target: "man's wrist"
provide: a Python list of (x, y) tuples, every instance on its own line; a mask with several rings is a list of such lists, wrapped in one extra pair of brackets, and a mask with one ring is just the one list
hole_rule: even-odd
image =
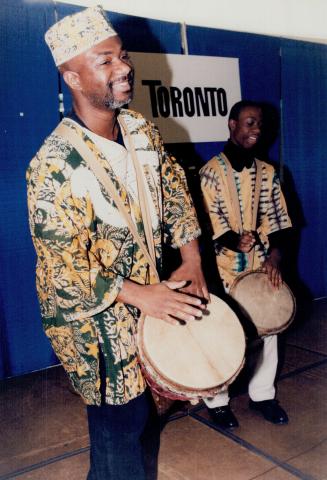
[(189, 264), (196, 265), (200, 265), (202, 264), (201, 257), (199, 256), (191, 256), (193, 257), (182, 258), (182, 264)]
[(122, 289), (117, 297), (117, 300), (122, 303), (131, 305), (141, 310), (142, 304), (141, 306), (142, 294), (143, 292), (141, 288), (145, 286), (124, 278)]
[(201, 258), (199, 249), (198, 240), (196, 239), (194, 240), (193, 240), (189, 243), (181, 247), (180, 248), (180, 252), (183, 265), (184, 264), (190, 263), (194, 264), (201, 265)]

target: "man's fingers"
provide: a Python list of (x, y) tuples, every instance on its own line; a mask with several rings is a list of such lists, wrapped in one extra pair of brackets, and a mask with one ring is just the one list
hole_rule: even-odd
[[(168, 280), (163, 282), (166, 286), (172, 290), (177, 290), (184, 296), (178, 298), (178, 302), (179, 301), (185, 304), (190, 304), (198, 306), (201, 309), (203, 305), (201, 299), (203, 297), (203, 289), (199, 287), (192, 288), (192, 283), (190, 287), (186, 285), (188, 281), (174, 281)], [(208, 299), (209, 295), (207, 291), (206, 292), (207, 296), (204, 298)]]
[(202, 287), (202, 293), (204, 298), (209, 302), (210, 302), (210, 295), (208, 289), (206, 287)]
[(165, 308), (165, 312), (179, 319), (186, 321), (193, 320), (198, 317), (202, 317), (202, 306), (203, 304), (200, 298), (186, 294), (182, 293), (176, 293), (176, 295), (172, 301), (166, 303)]
[(201, 300), (195, 297), (189, 296), (185, 294), (180, 294), (184, 296), (183, 300), (189, 299), (186, 301), (181, 302), (179, 301), (173, 304), (168, 313), (171, 315), (177, 316), (184, 320), (191, 320), (195, 318), (193, 317), (198, 317), (202, 316), (202, 311), (200, 308), (201, 304)]
[(168, 315), (161, 319), (164, 321), (172, 325), (181, 325), (181, 322), (173, 318)]
[[(195, 284), (193, 283), (195, 282), (191, 282), (190, 285), (186, 285), (181, 289), (178, 290), (181, 292), (187, 294), (193, 295), (197, 297), (206, 301), (205, 303), (210, 301), (210, 296), (207, 288), (205, 282), (201, 283), (199, 282)], [(202, 305), (201, 308), (205, 307), (205, 305)]]
[(164, 312), (161, 312), (160, 318), (174, 325), (178, 324), (182, 322), (184, 324), (190, 321), (193, 321), (201, 317), (202, 317), (202, 311), (196, 308), (194, 308), (186, 304), (178, 304), (172, 307), (166, 306), (166, 307)]
[(172, 325), (179, 326), (183, 326), (187, 324), (187, 320), (181, 319), (177, 319), (176, 315), (172, 316), (171, 315), (167, 315), (163, 317), (162, 320)]
[(164, 320), (176, 325), (176, 319), (183, 323), (197, 319), (203, 315), (202, 311), (205, 307), (205, 303), (200, 295), (198, 296), (188, 293), (181, 293), (178, 289), (184, 286), (186, 282), (184, 281), (173, 281), (169, 280), (156, 285), (147, 286), (145, 291), (148, 292), (146, 300), (140, 308), (145, 314)]
[(169, 288), (172, 290), (180, 289), (184, 287), (185, 286), (187, 282), (186, 280), (180, 281), (167, 280), (162, 282), (163, 283)]

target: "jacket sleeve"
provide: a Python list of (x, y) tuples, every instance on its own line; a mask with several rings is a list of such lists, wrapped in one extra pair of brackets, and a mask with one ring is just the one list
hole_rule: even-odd
[(155, 147), (158, 152), (161, 168), (162, 189), (163, 211), (163, 224), (165, 241), (174, 248), (179, 248), (200, 236), (201, 232), (193, 202), (188, 187), (184, 170), (177, 162), (175, 158), (169, 155), (165, 149), (160, 135), (158, 129), (151, 123), (152, 134), (151, 132)]
[(270, 235), (275, 232), (291, 227), (292, 225), (291, 221), (289, 217), (286, 204), (281, 188), (280, 181), (275, 171), (273, 171), (272, 184), (270, 197), (267, 202), (267, 207), (266, 212), (264, 216), (258, 229), (259, 233), (261, 232), (266, 235)]
[(200, 171), (201, 188), (203, 195), (205, 208), (210, 219), (212, 231), (212, 237), (215, 241), (232, 229), (229, 223), (227, 211), (225, 203), (222, 198), (221, 193), (221, 188), (218, 175), (215, 169), (211, 168), (209, 165), (205, 165)]
[(50, 163), (44, 168), (36, 157), (32, 162), (27, 174), (29, 218), (31, 232), (37, 255), (37, 288), (43, 317), (55, 317), (58, 324), (90, 317), (104, 310), (114, 302), (121, 288), (123, 279), (113, 271), (103, 266), (95, 244), (96, 239), (92, 231), (93, 214), (91, 201), (88, 195), (81, 199), (72, 196), (69, 178), (65, 178), (55, 161)]

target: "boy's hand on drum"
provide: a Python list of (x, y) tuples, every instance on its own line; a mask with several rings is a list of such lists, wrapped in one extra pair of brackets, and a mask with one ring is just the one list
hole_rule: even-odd
[(273, 286), (278, 289), (282, 284), (282, 277), (281, 272), (279, 266), (281, 258), (281, 257), (280, 253), (278, 249), (272, 249), (271, 253), (270, 253), (269, 257), (266, 258), (263, 264), (262, 269), (267, 273), (270, 280)]
[(255, 245), (256, 241), (254, 234), (251, 232), (245, 231), (240, 235), (240, 239), (237, 247), (240, 252), (245, 253), (249, 253)]
[(202, 316), (202, 309), (206, 308), (199, 298), (177, 291), (185, 285), (187, 281), (172, 281), (168, 280), (158, 284), (142, 286), (137, 299), (134, 303), (142, 312), (143, 314), (158, 318), (174, 325), (197, 319)]

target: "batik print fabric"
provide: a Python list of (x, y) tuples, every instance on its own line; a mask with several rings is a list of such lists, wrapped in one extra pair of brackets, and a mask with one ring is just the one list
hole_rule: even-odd
[[(99, 344), (104, 355), (106, 371), (106, 402), (110, 404), (124, 404), (144, 391), (145, 385), (137, 359), (135, 336), (139, 312), (133, 307), (115, 301), (125, 278), (144, 284), (156, 281), (149, 271), (149, 267), (113, 202), (84, 161), (73, 147), (56, 134), (51, 134), (31, 162), (27, 172), (29, 217), (32, 236), (37, 254), (36, 280), (44, 329), (51, 342), (55, 352), (66, 370), (74, 386), (87, 404), (100, 404)], [(126, 110), (120, 110), (133, 139), (138, 159), (142, 166), (157, 217), (157, 222), (152, 221), (158, 271), (160, 269), (162, 237), (174, 247), (179, 247), (199, 236), (200, 232), (194, 209), (186, 187), (184, 172), (165, 151), (157, 129), (139, 114)], [(117, 188), (118, 192), (135, 222), (140, 235), (145, 239), (139, 206), (133, 197), (129, 195), (110, 167), (110, 158), (106, 158), (78, 124), (65, 118), (64, 123), (75, 130), (91, 148)]]
[[(255, 246), (255, 251), (253, 265), (249, 265), (249, 258), (247, 254), (230, 250), (218, 244), (216, 251), (217, 266), (226, 291), (228, 292), (235, 278), (245, 270), (259, 268), (265, 259), (269, 246), (268, 235), (276, 231), (290, 227), (291, 223), (288, 215), (285, 201), (280, 186), (279, 180), (273, 167), (265, 162), (261, 162), (262, 166), (262, 178), (257, 220), (257, 230), (261, 243)], [(222, 153), (212, 159), (200, 170), (201, 186), (212, 227), (213, 239), (217, 239), (229, 230), (239, 233), (235, 209), (230, 196), (227, 179), (226, 156)], [(256, 174), (256, 163), (254, 162), (250, 169), (245, 168), (240, 172), (233, 170), (239, 200), (243, 230), (252, 231), (252, 210), (253, 206)]]

